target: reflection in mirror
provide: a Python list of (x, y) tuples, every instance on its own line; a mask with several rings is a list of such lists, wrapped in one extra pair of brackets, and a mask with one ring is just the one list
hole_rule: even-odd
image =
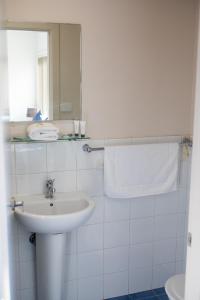
[(30, 23), (24, 24), (16, 23), (5, 26), (7, 30), (8, 52), (9, 99), (10, 121), (24, 121), (81, 119), (81, 93), (80, 40), (81, 32), (80, 25), (72, 24), (44, 24)]
[(8, 52), (8, 61), (9, 97), (10, 117), (10, 121), (27, 121), (40, 119), (44, 120), (49, 118), (49, 66), (48, 43), (48, 33), (44, 32), (19, 30), (9, 30), (7, 34)]

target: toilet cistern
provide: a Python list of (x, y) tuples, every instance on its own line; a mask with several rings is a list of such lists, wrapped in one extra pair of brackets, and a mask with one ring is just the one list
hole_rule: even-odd
[(49, 199), (53, 199), (55, 194), (56, 190), (54, 186), (55, 179), (48, 179), (46, 183), (46, 193), (45, 197)]

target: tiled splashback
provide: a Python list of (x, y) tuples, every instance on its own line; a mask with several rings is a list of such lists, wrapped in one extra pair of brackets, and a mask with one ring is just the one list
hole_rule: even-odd
[[(82, 145), (86, 142), (62, 142), (21, 144), (17, 143), (11, 145), (12, 159), (12, 194), (32, 194), (44, 192), (44, 183), (48, 176), (54, 178), (57, 192), (84, 191), (90, 194), (96, 202), (95, 212), (86, 224), (67, 236), (66, 252), (65, 283), (66, 300), (99, 300), (163, 286), (167, 278), (176, 273), (184, 272), (185, 266), (186, 232), (189, 186), (189, 180), (190, 158), (181, 161), (180, 170), (180, 183), (177, 191), (168, 194), (132, 199), (108, 199), (103, 192), (103, 151), (88, 153), (83, 152)], [(13, 216), (12, 222), (13, 246), (13, 260), (16, 270), (16, 300), (35, 300), (35, 271), (34, 267), (35, 249), (28, 241), (30, 235), (21, 225), (17, 224)], [(88, 143), (92, 146), (103, 146), (109, 144), (123, 144), (132, 143), (133, 139), (126, 140), (89, 140)]]

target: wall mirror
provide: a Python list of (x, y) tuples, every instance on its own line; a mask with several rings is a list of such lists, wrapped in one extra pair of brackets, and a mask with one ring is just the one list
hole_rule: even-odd
[(23, 121), (52, 120), (64, 120), (81, 119), (81, 26), (78, 24), (32, 23), (17, 23), (7, 22), (4, 27), (7, 33), (8, 55), (9, 103), (9, 109), (10, 121), (15, 122)]

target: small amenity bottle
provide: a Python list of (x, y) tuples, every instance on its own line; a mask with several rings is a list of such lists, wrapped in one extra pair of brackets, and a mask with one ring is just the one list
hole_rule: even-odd
[(85, 138), (86, 128), (86, 121), (80, 121), (80, 126), (81, 138)]
[(79, 135), (79, 131), (80, 121), (78, 120), (74, 120), (74, 133), (75, 137), (78, 137)]

